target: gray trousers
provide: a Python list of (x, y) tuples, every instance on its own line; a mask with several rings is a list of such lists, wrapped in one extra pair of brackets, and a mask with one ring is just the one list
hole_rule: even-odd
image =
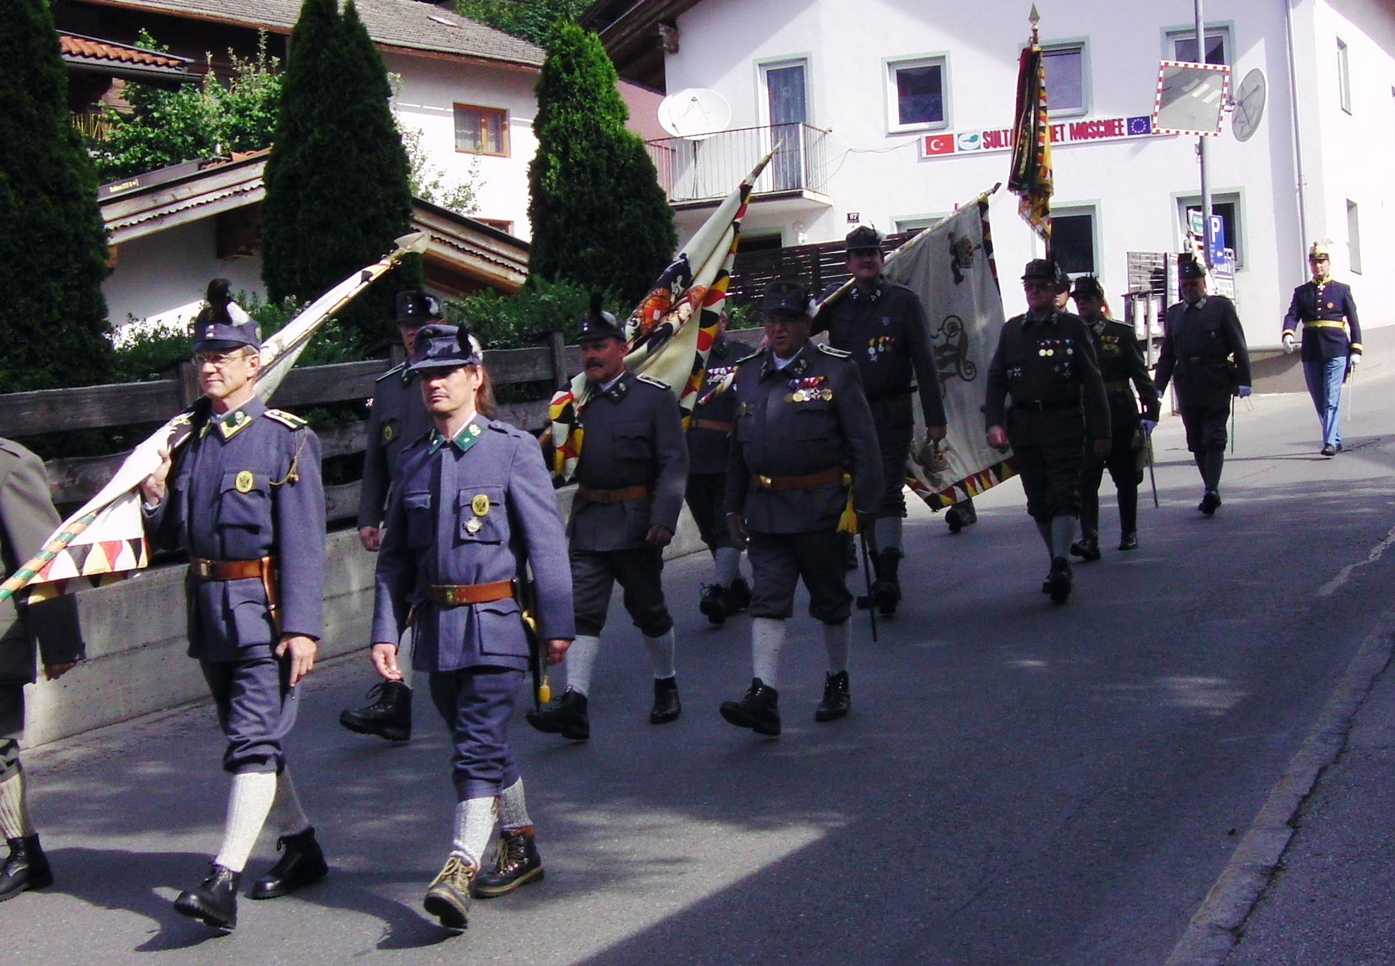
[(747, 550), (754, 582), (749, 612), (752, 617), (785, 619), (791, 616), (797, 582), (802, 578), (810, 595), (809, 614), (825, 624), (842, 624), (850, 616), (852, 596), (846, 586), (844, 555), (847, 538), (834, 530), (807, 533), (787, 534), (751, 532)]
[(17, 682), (0, 682), (0, 781), (4, 781), (19, 771), (20, 766), (19, 755), (19, 742), (24, 726), (24, 702), (23, 685)]
[(200, 661), (201, 668), (216, 704), (219, 722), (228, 743), (223, 760), (223, 770), (233, 773), (246, 771), (280, 773), (285, 767), (284, 740), (294, 725), (298, 709), (298, 692), (288, 686), (290, 662), (269, 655), (249, 660), (226, 662)]
[(516, 669), (497, 667), (474, 667), (455, 671), (429, 673), (430, 691), (433, 703), (452, 732), (452, 777), (459, 801), (481, 797), (493, 797), (516, 782), (519, 776), (508, 735), (516, 698), (525, 673)]
[(623, 589), (623, 602), (635, 625), (646, 637), (661, 637), (672, 628), (673, 622), (664, 599), (661, 577), (663, 562), (661, 548), (647, 544), (639, 547), (610, 551), (571, 550), (569, 555), (572, 575), (575, 622), (577, 634), (599, 637), (605, 624), (613, 585), (618, 580)]

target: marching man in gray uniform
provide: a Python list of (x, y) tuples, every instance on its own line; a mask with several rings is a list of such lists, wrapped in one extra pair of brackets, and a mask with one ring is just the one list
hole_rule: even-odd
[(740, 360), (734, 387), (738, 402), (736, 437), (729, 461), (726, 502), (727, 519), (737, 545), (747, 545), (754, 581), (751, 608), (754, 679), (742, 700), (723, 702), (720, 712), (729, 723), (771, 736), (781, 733), (777, 688), (779, 659), (798, 581), (802, 578), (810, 595), (810, 615), (822, 622), (829, 665), (815, 719), (824, 723), (847, 715), (851, 705), (848, 669), (851, 601), (843, 561), (844, 536), (837, 528), (851, 501), (861, 526), (870, 525), (884, 490), (882, 460), (872, 414), (863, 392), (857, 365), (843, 351), (811, 344), (808, 290), (796, 282), (778, 281), (768, 285), (762, 302), (767, 349)]
[(251, 887), (252, 899), (279, 897), (325, 876), (327, 865), (296, 794), (283, 743), (297, 719), (299, 684), (312, 671), (322, 630), (325, 557), (325, 510), (318, 439), (301, 418), (265, 406), (253, 391), (261, 365), (256, 324), (232, 319), (229, 305), (213, 303), (195, 322), (193, 347), (204, 397), (194, 409), (192, 433), (172, 470), (169, 458), (142, 484), (147, 532), (156, 544), (182, 547), (190, 556), (187, 584), (189, 654), (198, 660), (213, 697), (227, 745), (222, 767), (233, 776), (223, 843), (204, 882), (176, 898), (176, 910), (220, 930), (231, 930), (237, 923), (237, 892), (243, 868), (266, 821), (277, 831), (281, 859)]
[(679, 405), (664, 383), (628, 372), (624, 367), (625, 341), (614, 317), (596, 305), (583, 321), (579, 342), (592, 396), (578, 416), (585, 433), (576, 474), (578, 484), (568, 528), (577, 636), (568, 657), (568, 688), (556, 703), (526, 716), (535, 729), (577, 741), (589, 738), (588, 694), (614, 582), (622, 584), (625, 609), (644, 636), (654, 674), (654, 699), (649, 722), (660, 725), (677, 719), (681, 712), (676, 676), (673, 622), (665, 602), (661, 580), (663, 548), (672, 540), (684, 497), (688, 468), (688, 457)]
[[(377, 380), (369, 417), (357, 523), (363, 548), (373, 553), (380, 549), (384, 516), (391, 486), (397, 477), (401, 456), (407, 446), (423, 436), (432, 428), (413, 371), (407, 362), (390, 369)], [(408, 741), (411, 733), (411, 662), (402, 662), (402, 679), (382, 681), (371, 689), (367, 706), (342, 710), (339, 720), (342, 726), (356, 733), (376, 735), (391, 741)], [(416, 335), (423, 325), (443, 318), (437, 298), (415, 289), (396, 294), (396, 321), (404, 348), (410, 360)]]
[[(397, 641), (405, 623), (413, 626), (415, 669), (429, 673), (431, 697), (451, 732), (454, 744), (452, 769), (457, 798), (452, 847), (443, 869), (429, 887), (424, 905), (447, 928), (465, 928), (472, 896), (499, 896), (542, 877), (543, 870), (508, 734), (517, 694), (529, 668), (530, 644), (523, 589), (529, 565), (535, 578), (537, 607), (532, 612), (549, 663), (560, 664), (574, 635), (570, 576), (559, 515), (550, 478), (534, 437), (493, 418), (493, 401), (479, 343), (465, 329), (433, 324), (419, 331), (411, 363), (435, 428), (404, 451), (377, 566), (372, 660), (385, 681), (401, 680)], [(497, 813), (501, 836), (493, 870), (480, 871)]]

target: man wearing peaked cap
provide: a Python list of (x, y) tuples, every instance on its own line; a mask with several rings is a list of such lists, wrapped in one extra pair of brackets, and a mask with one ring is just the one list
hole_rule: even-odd
[(594, 297), (589, 314), (583, 319), (579, 341), (590, 397), (577, 416), (584, 438), (576, 471), (577, 489), (567, 527), (577, 635), (567, 663), (568, 688), (554, 704), (526, 716), (535, 729), (577, 741), (589, 739), (589, 696), (593, 669), (598, 656), (613, 586), (618, 581), (624, 591), (623, 604), (644, 638), (654, 677), (650, 724), (671, 723), (681, 715), (675, 663), (676, 641), (662, 586), (663, 549), (672, 539), (684, 498), (689, 465), (678, 400), (666, 384), (625, 370), (626, 342), (613, 314), (602, 311), (599, 298)]
[[(407, 446), (429, 432), (431, 425), (415, 376), (408, 362), (391, 368), (377, 379), (369, 416), (357, 523), (363, 549), (376, 553), (381, 544), (381, 525), (392, 485), (396, 479), (402, 454)], [(391, 741), (405, 741), (410, 738), (412, 719), (412, 664), (404, 659), (401, 680), (384, 680), (370, 689), (368, 705), (341, 711), (340, 724), (355, 733), (375, 735)], [(442, 321), (442, 308), (437, 298), (420, 290), (405, 290), (397, 293), (395, 304), (396, 323), (406, 356), (410, 360), (417, 334), (424, 325)]]
[[(413, 623), (413, 666), (429, 676), (430, 698), (449, 728), (453, 740), (452, 776), (456, 792), (452, 844), (442, 870), (430, 884), (423, 904), (446, 928), (465, 928), (472, 897), (502, 896), (544, 875), (521, 779), (508, 735), (517, 696), (529, 666), (530, 646), (520, 582), (531, 568), (537, 603), (531, 614), (550, 663), (561, 662), (573, 635), (570, 573), (563, 549), (563, 531), (550, 478), (534, 438), (496, 419), (480, 342), (463, 328), (432, 323), (418, 331), (410, 361), (434, 428), (406, 445), (389, 501), (376, 575), (372, 663), (386, 682), (401, 680), (397, 641), (405, 622)], [(484, 856), (497, 816), (501, 835), (492, 869), (484, 866)]]
[(1312, 279), (1295, 288), (1283, 326), (1283, 345), (1287, 353), (1294, 352), (1297, 327), (1302, 324), (1301, 358), (1307, 387), (1318, 415), (1322, 437), (1321, 455), (1332, 457), (1342, 449), (1340, 424), (1343, 413), (1342, 384), (1362, 359), (1361, 331), (1351, 287), (1332, 279), (1330, 253), (1326, 245), (1314, 242), (1308, 256)]

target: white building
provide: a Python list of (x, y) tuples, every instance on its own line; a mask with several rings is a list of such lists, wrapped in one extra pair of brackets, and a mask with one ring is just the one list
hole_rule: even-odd
[[(732, 108), (725, 130), (704, 140), (651, 142), (683, 236), (693, 230), (764, 149), (783, 146), (758, 188), (745, 225), (751, 243), (790, 245), (839, 239), (858, 221), (888, 232), (928, 225), (1008, 176), (1017, 58), (1029, 35), (1026, 3), (936, 4), (913, 0), (647, 0), (637, 4), (612, 0), (588, 14), (624, 75), (675, 91), (693, 88), (715, 89)], [(1368, 327), (1394, 321), (1395, 186), (1389, 174), (1395, 151), (1395, 6), (1384, 0), (1207, 0), (1207, 59), (1231, 66), (1236, 87), (1251, 70), (1261, 71), (1268, 91), (1263, 114), (1248, 140), (1237, 140), (1228, 115), (1221, 136), (1208, 139), (1211, 191), (1237, 259), (1236, 290), (1249, 339), (1255, 345), (1275, 345), (1290, 290), (1306, 276), (1304, 253), (1311, 238), (1334, 242), (1334, 271), (1351, 282)], [(1095, 272), (1115, 296), (1128, 288), (1125, 253), (1176, 251), (1201, 188), (1195, 138), (1150, 134), (1159, 59), (1196, 59), (1191, 2), (1098, 4), (1086, 0), (1038, 0), (1053, 118), (1060, 123), (1054, 157), (1057, 255), (1072, 272)], [(1015, 276), (1038, 249), (1005, 188), (991, 202), (996, 253), (1009, 313), (1024, 307)]]

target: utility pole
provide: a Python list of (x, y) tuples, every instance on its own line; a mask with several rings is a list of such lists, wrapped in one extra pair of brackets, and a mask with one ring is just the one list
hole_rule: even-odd
[[(1211, 267), (1213, 243), (1212, 206), (1207, 164), (1207, 137), (1201, 134), (1198, 138), (1197, 150), (1200, 167), (1203, 221), (1204, 259), (1207, 269)], [(1194, 7), (1197, 53), (1197, 62), (1203, 64), (1207, 63), (1205, 34), (1203, 12), (1203, 0), (1194, 0)]]

